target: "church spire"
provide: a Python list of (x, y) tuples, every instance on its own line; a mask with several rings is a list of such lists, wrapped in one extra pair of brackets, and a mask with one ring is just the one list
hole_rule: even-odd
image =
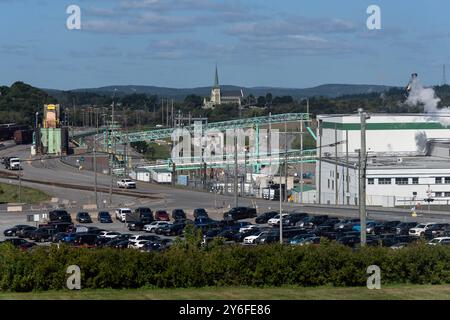
[(217, 64), (216, 62), (215, 73), (214, 88), (219, 88), (219, 84), (218, 73)]

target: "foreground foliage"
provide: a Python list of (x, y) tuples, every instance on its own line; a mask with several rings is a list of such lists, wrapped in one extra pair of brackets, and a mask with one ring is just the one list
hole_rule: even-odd
[(286, 285), (307, 286), (358, 286), (365, 285), (368, 276), (366, 272), (367, 267), (374, 264), (381, 267), (382, 284), (446, 284), (450, 283), (450, 247), (419, 245), (397, 250), (378, 247), (355, 250), (332, 243), (328, 243), (318, 246), (293, 247), (289, 246), (271, 245), (254, 247), (213, 245), (207, 248), (199, 248), (194, 244), (179, 243), (165, 252), (143, 253), (135, 250), (97, 249), (80, 249), (64, 246), (38, 247), (26, 253), (8, 245), (0, 245), (0, 290), (22, 291), (60, 289), (65, 288), (67, 276), (66, 272), (68, 265), (78, 265), (81, 270), (81, 282), (83, 288), (133, 288), (150, 287), (169, 288), (219, 286), (282, 286)]

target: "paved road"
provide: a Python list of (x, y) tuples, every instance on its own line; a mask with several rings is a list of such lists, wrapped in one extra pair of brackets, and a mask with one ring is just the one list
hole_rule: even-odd
[[(174, 208), (184, 208), (190, 213), (194, 208), (203, 207), (208, 209), (213, 217), (219, 218), (229, 206), (234, 206), (234, 198), (231, 196), (217, 195), (210, 193), (174, 188), (170, 186), (137, 182), (137, 190), (153, 195), (158, 195), (159, 199), (154, 200), (150, 199), (144, 200), (132, 197), (114, 195), (113, 200), (113, 206), (119, 206), (126, 205), (131, 207), (145, 204), (155, 210), (160, 208), (170, 210)], [(23, 173), (26, 178), (44, 181), (64, 182), (85, 185), (94, 185), (93, 172), (81, 171), (62, 163), (56, 159), (42, 161), (28, 161), (23, 164)], [(372, 208), (368, 210), (369, 219), (392, 219), (404, 221), (450, 221), (450, 216), (441, 212), (433, 212), (413, 219), (410, 215), (408, 210), (392, 210), (388, 208)], [(358, 217), (358, 207), (339, 207), (306, 205), (302, 206), (298, 204), (287, 203), (282, 205), (284, 210), (291, 210), (295, 209), (310, 213), (354, 217)], [(93, 192), (80, 191), (39, 184), (23, 183), (48, 192), (54, 196), (73, 201), (88, 203), (93, 203)], [(279, 203), (275, 201), (270, 201), (259, 199), (239, 198), (239, 206), (251, 206), (256, 203), (259, 212), (279, 209)], [(18, 146), (0, 152), (0, 156), (15, 155), (23, 159), (29, 159), (29, 146)], [(98, 173), (98, 186), (109, 187), (111, 177)], [(100, 199), (107, 199), (108, 195), (100, 195)]]

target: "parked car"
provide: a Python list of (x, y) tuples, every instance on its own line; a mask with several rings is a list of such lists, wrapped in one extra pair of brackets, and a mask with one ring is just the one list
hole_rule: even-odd
[(412, 227), (413, 228), (419, 224), (416, 222), (404, 222), (397, 225), (397, 227), (395, 229), (395, 233), (398, 235), (409, 235), (409, 231)]
[(280, 240), (280, 234), (277, 232), (268, 232), (255, 239), (254, 243), (255, 242), (257, 244), (267, 244), (277, 242), (281, 241)]
[(254, 234), (250, 236), (244, 238), (244, 244), (255, 244), (257, 239), (262, 236), (270, 232), (268, 231), (261, 231), (261, 232)]
[[(254, 235), (261, 232), (262, 230), (259, 228), (254, 228), (241, 232), (234, 234), (233, 239), (233, 241), (238, 242), (243, 242), (246, 237)], [(221, 232), (220, 231), (219, 229), (217, 233)]]
[(103, 223), (111, 223), (113, 222), (110, 213), (106, 211), (100, 211), (98, 214), (97, 218), (98, 222)]
[(118, 220), (122, 222), (126, 222), (127, 218), (131, 215), (132, 212), (130, 208), (119, 208), (115, 210), (115, 216), (116, 220)]
[(450, 245), (450, 237), (438, 237), (433, 239), (429, 242), (427, 243), (430, 245)]
[(158, 226), (155, 230), (155, 234), (156, 234), (160, 235), (164, 233), (164, 230), (170, 227), (173, 223), (169, 222), (169, 223), (161, 225)]
[[(268, 220), (268, 224), (272, 226), (276, 226), (280, 224), (280, 216), (279, 214)], [(290, 214), (286, 213), (282, 213), (281, 218), (282, 216), (283, 224), (284, 226), (286, 223), (285, 218)]]
[(139, 221), (145, 223), (143, 224), (148, 224), (154, 221), (153, 213), (150, 208), (146, 207), (139, 207), (135, 209), (135, 215), (138, 220), (139, 218)]
[(72, 222), (71, 217), (67, 211), (65, 210), (57, 209), (59, 210), (54, 210), (49, 212), (49, 218), (50, 222), (57, 222), (55, 221), (64, 222)]
[(421, 223), (414, 227), (409, 230), (409, 235), (419, 237), (421, 237), (425, 235), (425, 231), (436, 223), (432, 222), (428, 222), (430, 223)]
[(278, 212), (274, 211), (268, 211), (270, 212), (265, 212), (256, 217), (255, 222), (259, 224), (263, 224), (268, 222), (268, 220), (274, 217), (279, 214)]
[(128, 231), (142, 231), (144, 229), (145, 223), (140, 221), (132, 221), (127, 224)]
[(177, 220), (186, 219), (186, 215), (183, 209), (174, 209), (172, 212), (172, 218), (173, 220)]
[(119, 232), (111, 231), (101, 231), (98, 235), (98, 237), (105, 238), (107, 238), (112, 239), (117, 237), (121, 235)]
[(200, 217), (206, 217), (207, 219), (208, 215), (207, 211), (203, 208), (196, 208), (198, 209), (194, 209), (193, 213), (194, 219), (196, 219)]
[(300, 221), (301, 221), (308, 217), (308, 214), (306, 213), (299, 213), (295, 212), (297, 213), (290, 213), (285, 217), (283, 217), (284, 223), (282, 224), (293, 226)]
[(223, 219), (226, 220), (232, 220), (232, 221), (244, 219), (253, 218), (257, 216), (257, 213), (255, 208), (241, 207), (236, 207), (234, 208), (233, 208), (229, 211), (224, 213), (223, 215)]
[(97, 234), (92, 234), (88, 233), (86, 234), (82, 233), (84, 234), (77, 234), (73, 243), (74, 246), (77, 247), (84, 247), (91, 248), (95, 247), (95, 244), (98, 237)]
[(76, 216), (76, 221), (78, 221), (80, 223), (92, 223), (92, 220), (89, 213), (87, 212), (78, 212)]
[(42, 242), (49, 241), (52, 239), (53, 234), (57, 233), (58, 231), (54, 229), (48, 228), (39, 228), (31, 232), (30, 238), (33, 240)]
[(178, 223), (173, 223), (163, 230), (162, 234), (166, 235), (167, 236), (177, 236), (181, 235), (183, 231), (186, 226), (186, 224), (185, 222), (182, 222)]
[(29, 238), (32, 232), (37, 229), (36, 227), (32, 226), (26, 226), (21, 228), (16, 231), (16, 236), (20, 238)]
[(339, 231), (348, 231), (352, 230), (353, 226), (361, 221), (357, 218), (352, 218), (350, 219), (344, 219), (339, 222), (335, 224), (334, 228)]
[(425, 239), (431, 240), (431, 239), (444, 236), (446, 231), (450, 230), (450, 224), (446, 223), (436, 223), (425, 230), (424, 237), (425, 235)]
[(382, 222), (383, 226), (384, 226), (383, 231), (383, 232), (390, 233), (394, 233), (396, 232), (396, 228), (403, 222), (399, 221), (395, 220), (396, 221), (386, 221)]
[(15, 225), (14, 227), (6, 229), (3, 233), (5, 237), (12, 237), (16, 236), (16, 233), (20, 230), (24, 228), (31, 227), (27, 225)]
[(170, 221), (170, 218), (168, 214), (165, 210), (157, 210), (155, 214), (155, 220), (160, 221)]
[(305, 227), (312, 227), (317, 226), (327, 221), (328, 219), (328, 215), (318, 215), (314, 216), (310, 216), (305, 218), (301, 220), (296, 223), (296, 226)]
[(132, 189), (136, 189), (136, 184), (133, 180), (129, 179), (122, 179), (118, 181), (117, 180), (117, 184), (118, 188)]
[(153, 221), (153, 222), (144, 226), (143, 230), (150, 233), (155, 231), (158, 227), (164, 225), (169, 224), (169, 222), (165, 221)]
[(18, 238), (7, 238), (9, 239), (5, 239), (2, 243), (8, 243), (16, 247), (19, 247), (29, 242), (24, 239)]

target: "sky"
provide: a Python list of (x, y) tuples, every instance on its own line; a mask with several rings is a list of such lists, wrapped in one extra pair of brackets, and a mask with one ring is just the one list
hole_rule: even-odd
[[(328, 83), (406, 85), (412, 72), (417, 72), (424, 85), (441, 84), (443, 77), (442, 67), (445, 63), (450, 71), (450, 23), (448, 16), (450, 1), (446, 0), (327, 0), (280, 0), (276, 1), (250, 0), (0, 0), (0, 85), (10, 85), (16, 81), (22, 81), (41, 88), (68, 89), (97, 87), (109, 85), (150, 85), (167, 87), (186, 88), (213, 85), (215, 63), (218, 64), (220, 83), (250, 87), (261, 86), (304, 88)], [(81, 11), (81, 30), (69, 30), (65, 24), (70, 15), (65, 11), (69, 5), (78, 5)], [(369, 5), (379, 5), (381, 17), (381, 30), (368, 30), (366, 22), (369, 16), (367, 9)]]

